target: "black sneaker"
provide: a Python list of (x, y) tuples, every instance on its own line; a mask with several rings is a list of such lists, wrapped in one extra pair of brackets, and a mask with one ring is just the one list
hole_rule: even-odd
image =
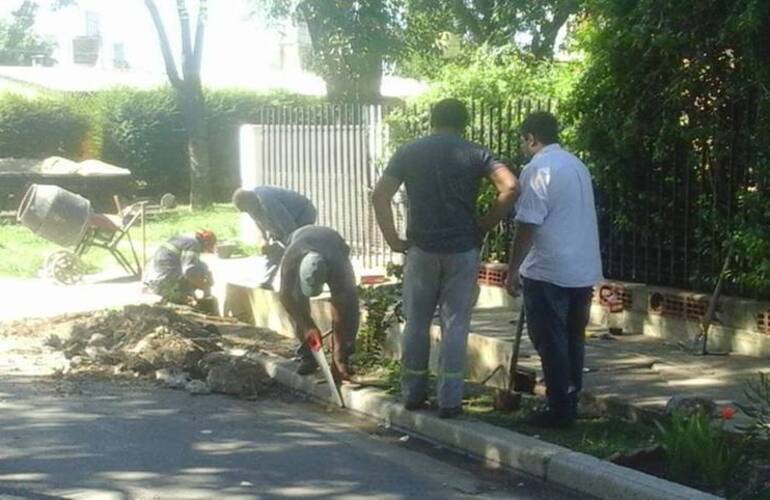
[(408, 411), (426, 410), (429, 409), (429, 403), (425, 400), (416, 400), (414, 401), (406, 401), (404, 404), (404, 408)]
[(296, 373), (302, 376), (308, 375), (314, 373), (319, 368), (317, 363), (315, 359), (311, 357), (306, 358), (302, 358), (296, 370)]
[(524, 423), (531, 426), (550, 429), (564, 429), (572, 427), (575, 422), (573, 418), (565, 417), (560, 417), (553, 413), (547, 410), (545, 411), (537, 411), (524, 420)]
[(463, 410), (461, 406), (457, 406), (459, 407), (440, 408), (438, 414), (439, 418), (444, 419), (449, 419), (457, 417), (463, 414)]

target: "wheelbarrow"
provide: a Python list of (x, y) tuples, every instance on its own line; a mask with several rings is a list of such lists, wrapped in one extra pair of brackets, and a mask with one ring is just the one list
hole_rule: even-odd
[[(129, 230), (143, 216), (143, 204), (130, 205), (118, 216), (94, 213), (90, 202), (81, 196), (54, 185), (32, 184), (20, 203), (17, 213), (18, 221), (38, 236), (64, 248), (51, 254), (46, 258), (43, 268), (43, 275), (61, 284), (74, 284), (81, 280), (85, 272), (82, 258), (93, 248), (100, 248), (111, 254), (125, 272), (132, 277), (139, 277), (143, 269)], [(127, 255), (118, 246), (125, 241), (129, 251)]]

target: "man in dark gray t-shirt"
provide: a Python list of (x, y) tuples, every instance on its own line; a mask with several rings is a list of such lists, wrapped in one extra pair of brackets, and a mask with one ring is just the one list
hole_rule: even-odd
[(503, 165), (497, 162), (489, 151), (450, 132), (438, 132), (405, 145), (396, 152), (383, 173), (405, 183), (409, 202), (407, 239), (411, 244), (427, 252), (448, 253), (464, 252), (480, 247), (483, 233), (477, 213), (476, 202), (481, 179), (490, 175)]
[[(483, 237), (511, 208), (517, 195), (516, 179), (506, 166), (494, 160), (489, 151), (461, 138), (469, 119), (465, 105), (456, 99), (446, 99), (434, 105), (431, 115), (432, 134), (405, 145), (395, 153), (375, 189), (373, 201), (378, 223), (389, 246), (396, 252), (407, 252), (404, 276), (404, 310), (406, 317), (403, 339), (401, 365), (402, 392), (407, 410), (421, 408), (427, 398), (428, 364), (430, 348), (429, 330), (437, 305), (440, 311), (442, 334), (438, 386), (439, 417), (450, 418), (461, 414), (466, 343), (480, 261), (480, 248)], [(407, 240), (401, 239), (395, 229), (391, 201), (402, 184), (406, 186), (408, 202)], [(489, 212), (480, 218), (476, 213), (476, 200), (482, 178), (488, 178), (497, 189), (498, 195)]]

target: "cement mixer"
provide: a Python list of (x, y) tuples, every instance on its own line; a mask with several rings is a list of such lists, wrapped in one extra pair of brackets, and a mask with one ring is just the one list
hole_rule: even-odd
[[(62, 247), (74, 247), (70, 250), (62, 250), (55, 252), (47, 257), (43, 269), (44, 276), (52, 279), (61, 284), (72, 284), (80, 281), (85, 273), (82, 257), (92, 248), (101, 248), (110, 253), (128, 274), (138, 277), (141, 272), (141, 265), (129, 231), (141, 216), (141, 204), (129, 206), (124, 213), (116, 217), (103, 214), (94, 213), (90, 202), (81, 196), (54, 185), (32, 184), (20, 203), (17, 213), (18, 221), (38, 236)], [(131, 259), (127, 258), (117, 246), (125, 240), (127, 244)]]

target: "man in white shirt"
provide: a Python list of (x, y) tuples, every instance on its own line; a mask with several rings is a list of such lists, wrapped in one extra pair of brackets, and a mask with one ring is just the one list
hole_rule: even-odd
[(530, 423), (541, 426), (554, 428), (570, 426), (576, 418), (578, 395), (582, 387), (585, 329), (589, 318), (592, 288), (602, 277), (602, 272), (594, 194), (589, 172), (581, 161), (558, 144), (558, 124), (554, 116), (544, 111), (529, 114), (520, 127), (521, 145), (523, 153), (533, 156), (520, 175), (521, 194), (516, 204), (516, 231), (511, 246), (507, 285), (510, 294), (517, 297), (522, 289), (529, 335), (540, 356), (547, 390), (547, 409), (533, 416)]

